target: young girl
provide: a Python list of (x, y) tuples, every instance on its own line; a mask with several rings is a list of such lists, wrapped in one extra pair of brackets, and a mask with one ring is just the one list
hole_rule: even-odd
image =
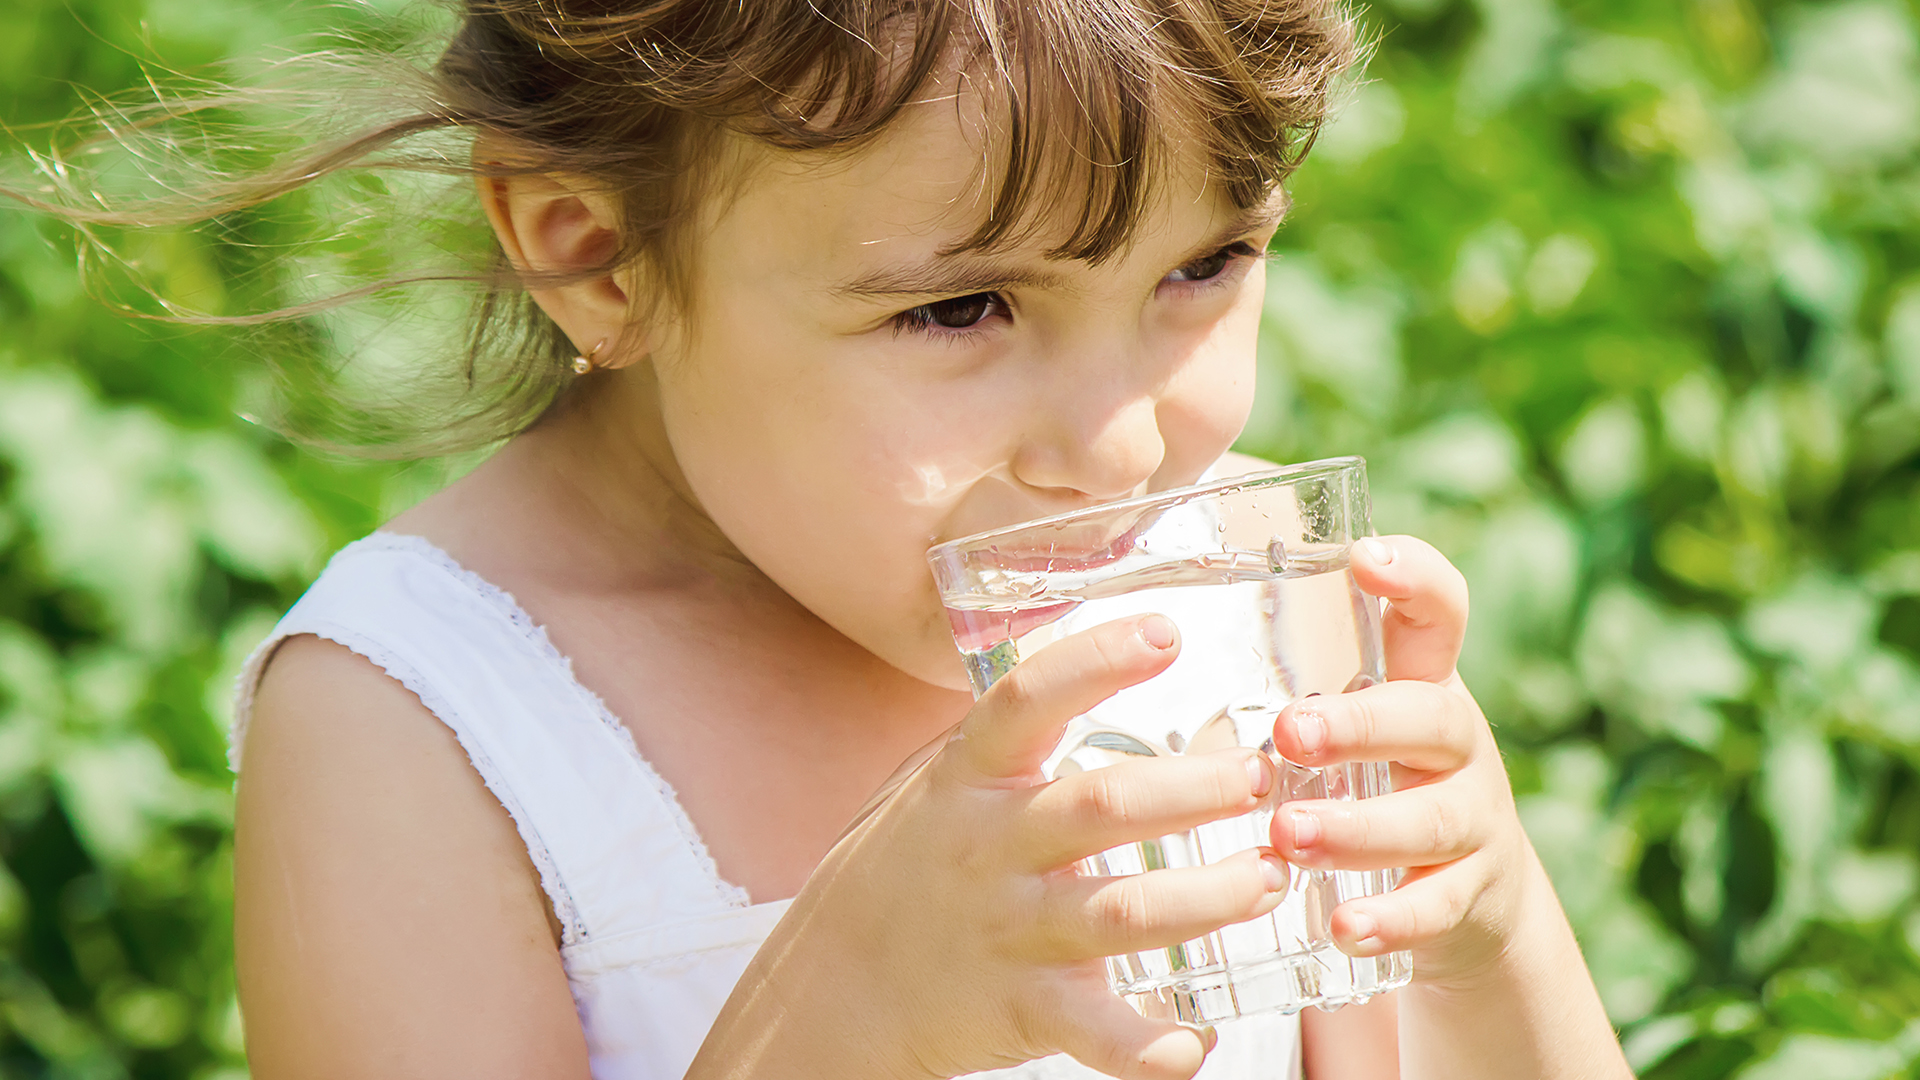
[[(1361, 542), (1353, 560), (1362, 587), (1386, 599), (1387, 684), (1289, 708), (1273, 730), (1279, 752), (1302, 764), (1393, 760), (1399, 791), (1361, 804), (1288, 803), (1276, 817), (1271, 847), (1207, 867), (1097, 880), (1071, 870), (1088, 853), (1250, 810), (1272, 784), (1271, 765), (1253, 750), (1160, 760), (1042, 783), (1037, 769), (1070, 716), (1166, 668), (1180, 648), (1168, 621), (1150, 616), (1100, 627), (1049, 647), (973, 703), (923, 557), (930, 544), (1004, 524), (1260, 466), (1228, 452), (1250, 409), (1264, 253), (1353, 35), (1334, 0), (923, 0), (471, 0), (434, 77), (433, 108), (308, 161), (301, 180), (421, 130), (467, 130), (486, 221), (560, 351), (525, 358), (510, 394), (474, 407), (504, 417), (529, 400), (552, 403), (472, 473), (339, 554), (247, 669), (237, 727), (236, 935), (250, 1059), (258, 1077), (946, 1077), (1002, 1068), (1011, 1076), (1573, 1078), (1627, 1075), (1570, 931), (1518, 820), (1489, 726), (1454, 672), (1468, 606), (1463, 580), (1434, 549), (1408, 536)], [(1335, 937), (1353, 955), (1413, 949), (1415, 983), (1369, 1005), (1194, 1029), (1136, 1014), (1108, 989), (1101, 957), (1174, 944), (1270, 909), (1291, 865), (1412, 869), (1397, 891), (1338, 908)]]

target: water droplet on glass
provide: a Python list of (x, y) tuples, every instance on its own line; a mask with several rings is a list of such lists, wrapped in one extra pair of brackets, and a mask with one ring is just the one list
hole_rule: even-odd
[(1284, 574), (1288, 568), (1288, 553), (1283, 539), (1276, 537), (1268, 544), (1267, 553), (1270, 570), (1276, 574)]

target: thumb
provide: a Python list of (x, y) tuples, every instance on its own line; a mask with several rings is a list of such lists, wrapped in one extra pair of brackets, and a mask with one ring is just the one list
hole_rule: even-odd
[(1080, 1015), (1080, 1022), (1062, 1036), (1060, 1048), (1085, 1066), (1123, 1080), (1191, 1080), (1218, 1041), (1215, 1029), (1187, 1027), (1168, 1020), (1143, 1017), (1119, 997), (1109, 993), (1096, 996), (1097, 1006)]

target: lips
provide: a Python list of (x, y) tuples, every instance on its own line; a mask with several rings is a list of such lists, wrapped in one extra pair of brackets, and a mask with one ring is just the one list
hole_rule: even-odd
[[(1143, 535), (1158, 522), (1168, 506), (1121, 508), (1105, 514), (1098, 506), (1064, 515), (1064, 520), (1043, 519), (1009, 526), (938, 545), (928, 553), (936, 581), (945, 597), (964, 594), (964, 607), (946, 607), (952, 635), (962, 652), (977, 653), (1005, 641), (1014, 641), (1058, 619), (1078, 606), (1078, 601), (1030, 600), (1031, 591), (1006, 586), (1006, 576), (1084, 573), (1114, 564), (1137, 552)], [(1116, 535), (1112, 530), (1131, 519), (1130, 524)]]
[(980, 652), (1004, 641), (1016, 641), (1027, 634), (1060, 618), (1077, 606), (1076, 602), (1062, 602), (1007, 610), (974, 610), (946, 609), (953, 636), (960, 649), (968, 653)]
[[(1132, 553), (1139, 537), (1157, 520), (1157, 514), (1141, 518), (1119, 535), (1109, 540), (1085, 539), (1075, 536), (1076, 531), (1083, 536), (1103, 523), (1092, 522), (1058, 526), (1048, 533), (1058, 535), (1046, 541), (1042, 549), (1039, 537), (1030, 538), (1021, 548), (1010, 549), (993, 544), (980, 551), (968, 553), (970, 560), (976, 558), (1000, 570), (1020, 572), (1043, 572), (1092, 569), (1116, 562)], [(1014, 525), (1009, 531), (1022, 528)]]

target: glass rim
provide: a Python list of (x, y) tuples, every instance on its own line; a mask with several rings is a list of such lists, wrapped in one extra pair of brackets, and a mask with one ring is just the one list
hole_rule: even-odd
[(1321, 474), (1333, 474), (1365, 466), (1365, 459), (1358, 455), (1345, 455), (1251, 472), (1095, 505), (970, 534), (928, 548), (929, 560), (987, 541), (1000, 540), (1022, 533), (1101, 516), (1110, 513), (1137, 510), (1164, 503), (1168, 507), (1249, 487), (1259, 487), (1300, 480)]

